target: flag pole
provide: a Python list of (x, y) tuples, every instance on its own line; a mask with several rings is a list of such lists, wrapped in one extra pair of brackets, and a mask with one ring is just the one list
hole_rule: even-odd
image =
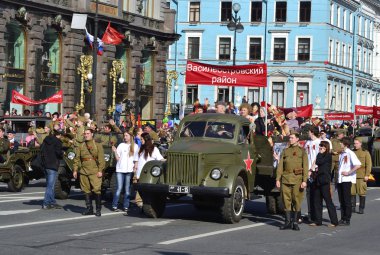
[(92, 81), (92, 86), (91, 105), (91, 114), (93, 117), (93, 119), (97, 120), (96, 115), (96, 91), (97, 71), (97, 61), (98, 41), (98, 0), (95, 0), (96, 7), (95, 8), (94, 27), (94, 33), (93, 52), (92, 51), (93, 59), (93, 65), (92, 72), (93, 76)]

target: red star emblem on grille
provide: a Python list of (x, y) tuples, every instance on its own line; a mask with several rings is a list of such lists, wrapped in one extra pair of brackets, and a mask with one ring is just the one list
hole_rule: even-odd
[(247, 173), (248, 172), (250, 172), (252, 175), (252, 171), (251, 166), (253, 162), (254, 161), (250, 158), (250, 154), (248, 150), (248, 152), (247, 159), (245, 159), (243, 160), (246, 166)]

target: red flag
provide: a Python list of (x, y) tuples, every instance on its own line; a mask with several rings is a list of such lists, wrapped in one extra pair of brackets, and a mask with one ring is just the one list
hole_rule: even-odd
[(29, 106), (42, 104), (53, 103), (62, 103), (63, 101), (63, 91), (61, 90), (57, 92), (57, 93), (50, 97), (42, 100), (36, 101), (30, 98), (23, 95), (23, 94), (16, 92), (18, 91), (13, 90), (12, 93), (12, 100), (11, 98), (12, 103), (16, 104), (27, 105)]
[(355, 105), (355, 114), (358, 115), (372, 115), (373, 113), (373, 107), (371, 106), (367, 106)]
[(348, 112), (334, 112), (330, 113), (325, 113), (325, 118), (327, 121), (334, 120), (354, 120), (354, 113)]
[(380, 107), (376, 106), (373, 106), (373, 118), (380, 119)]
[(124, 38), (125, 38), (123, 34), (120, 33), (115, 29), (110, 26), (110, 21), (103, 36), (102, 41), (107, 44), (117, 45), (121, 43)]
[(297, 113), (297, 117), (311, 117), (313, 113), (313, 106), (314, 105), (310, 104), (309, 105), (292, 108), (284, 108), (280, 107), (278, 108), (286, 113), (288, 113), (294, 111)]

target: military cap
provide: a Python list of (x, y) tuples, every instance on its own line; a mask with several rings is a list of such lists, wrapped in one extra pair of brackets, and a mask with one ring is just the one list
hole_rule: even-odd
[(344, 130), (340, 129), (341, 130), (337, 130), (336, 133), (335, 131), (336, 135), (342, 134), (345, 134)]
[(7, 130), (7, 133), (10, 134), (16, 134), (16, 131), (12, 130)]

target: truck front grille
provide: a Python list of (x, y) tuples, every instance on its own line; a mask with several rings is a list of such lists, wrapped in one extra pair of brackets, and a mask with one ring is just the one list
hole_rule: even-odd
[(167, 159), (167, 163), (166, 182), (169, 184), (194, 185), (198, 185), (198, 162), (199, 158), (198, 154), (188, 153), (168, 153)]

